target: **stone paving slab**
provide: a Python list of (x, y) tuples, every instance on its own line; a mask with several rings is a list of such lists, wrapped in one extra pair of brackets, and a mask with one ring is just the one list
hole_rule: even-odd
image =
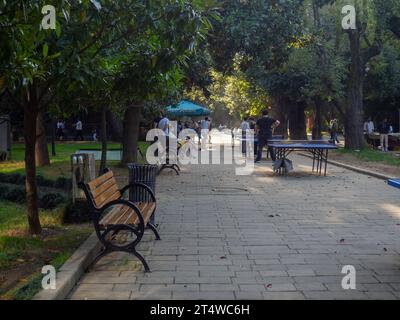
[[(267, 161), (257, 166), (253, 176), (236, 176), (233, 165), (216, 165), (183, 167), (180, 177), (166, 171), (157, 180), (158, 209), (156, 218), (162, 240), (156, 242), (151, 234), (147, 234), (138, 249), (147, 259), (153, 272), (145, 275), (142, 267), (135, 257), (119, 253), (113, 253), (103, 259), (82, 278), (70, 295), (70, 299), (299, 299), (400, 299), (400, 203), (398, 190), (389, 187), (380, 180), (330, 165), (327, 178), (312, 174), (309, 159), (292, 155), (296, 171), (285, 177), (274, 175)], [(356, 290), (342, 290), (342, 266), (349, 264), (357, 268)]]

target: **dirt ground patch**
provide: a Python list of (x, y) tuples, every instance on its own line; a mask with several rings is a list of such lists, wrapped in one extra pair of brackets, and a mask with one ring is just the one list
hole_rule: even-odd
[[(91, 229), (87, 223), (80, 225), (70, 225), (66, 227), (58, 228), (44, 228), (42, 235), (38, 238), (40, 245), (26, 248), (21, 256), (15, 259), (10, 268), (0, 269), (0, 300), (9, 299), (15, 298), (7, 292), (13, 289), (22, 286), (30, 281), (30, 277), (41, 270), (42, 267), (49, 264), (56, 265), (64, 263), (77, 247), (87, 238), (91, 231)], [(29, 237), (21, 231), (20, 233), (14, 233), (13, 237)]]
[(359, 159), (352, 154), (348, 154), (336, 152), (332, 152), (330, 155), (330, 160), (337, 161), (346, 164), (361, 168), (365, 168), (366, 169), (390, 176), (396, 177), (400, 177), (400, 166), (389, 165), (384, 163), (376, 162), (372, 162)]

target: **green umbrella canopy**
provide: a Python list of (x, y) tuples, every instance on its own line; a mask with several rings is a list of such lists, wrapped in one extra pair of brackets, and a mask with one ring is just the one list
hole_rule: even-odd
[(210, 115), (211, 111), (209, 109), (191, 102), (189, 101), (184, 100), (179, 103), (175, 105), (168, 106), (166, 110), (167, 114), (174, 117), (182, 117), (186, 116), (187, 117), (206, 116)]

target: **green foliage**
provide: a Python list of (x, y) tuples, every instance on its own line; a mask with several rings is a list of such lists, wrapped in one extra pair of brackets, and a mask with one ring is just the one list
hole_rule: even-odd
[[(71, 190), (72, 184), (72, 180), (64, 177), (59, 177), (55, 180), (45, 178), (41, 175), (37, 175), (37, 182), (38, 186), (54, 188), (58, 189), (62, 189), (67, 191)], [(18, 173), (0, 173), (0, 183), (7, 183), (19, 185), (25, 185), (25, 175)]]
[(400, 166), (400, 158), (394, 155), (375, 150), (372, 150), (368, 148), (366, 148), (358, 152), (357, 152), (347, 149), (341, 149), (337, 152), (339, 152), (343, 154), (349, 154), (363, 161), (372, 162), (378, 162), (394, 166)]
[(92, 221), (92, 219), (87, 201), (78, 201), (75, 203), (71, 203), (73, 202), (68, 203), (66, 207), (65, 206), (64, 218), (64, 222), (67, 223), (77, 223), (88, 222)]
[(45, 194), (39, 198), (39, 207), (47, 210), (48, 209), (50, 210), (55, 208), (59, 206), (60, 204), (65, 203), (66, 199), (65, 198), (62, 194), (58, 193), (48, 193), (46, 194)]
[(46, 228), (46, 237), (33, 237), (26, 235), (27, 224), (26, 219), (26, 207), (12, 203), (0, 201), (0, 271), (16, 268), (20, 265), (29, 263), (29, 268), (23, 268), (25, 276), (20, 279), (20, 283), (8, 292), (5, 292), (0, 289), (0, 297), (7, 299), (31, 299), (41, 288), (41, 280), (43, 276), (40, 272), (41, 268), (44, 264), (51, 264), (58, 270), (71, 255), (74, 251), (87, 237), (94, 229), (88, 225), (71, 225), (66, 228), (61, 224), (62, 220), (63, 210), (42, 211), (41, 214), (43, 226)]
[[(20, 204), (24, 204), (26, 200), (25, 192), (25, 188), (21, 186), (5, 184), (0, 184), (0, 199)], [(39, 207), (45, 209), (53, 209), (66, 201), (65, 196), (60, 193), (55, 193), (47, 192), (49, 193), (39, 192)]]

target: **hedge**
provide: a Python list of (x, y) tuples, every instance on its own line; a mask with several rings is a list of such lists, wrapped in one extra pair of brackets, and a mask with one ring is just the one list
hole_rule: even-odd
[[(22, 204), (26, 203), (26, 195), (25, 188), (17, 185), (16, 186), (12, 186), (0, 184), (0, 199), (8, 201)], [(39, 192), (39, 196), (38, 203), (40, 208), (47, 209), (54, 209), (62, 203), (66, 203), (66, 197), (60, 193), (45, 193)]]
[[(44, 187), (48, 187), (52, 188), (61, 189), (68, 191), (72, 189), (72, 180), (64, 177), (60, 177), (55, 180), (48, 179), (38, 174), (37, 178), (37, 182), (38, 186)], [(0, 173), (0, 183), (7, 183), (19, 185), (25, 185), (25, 175), (17, 173)]]

